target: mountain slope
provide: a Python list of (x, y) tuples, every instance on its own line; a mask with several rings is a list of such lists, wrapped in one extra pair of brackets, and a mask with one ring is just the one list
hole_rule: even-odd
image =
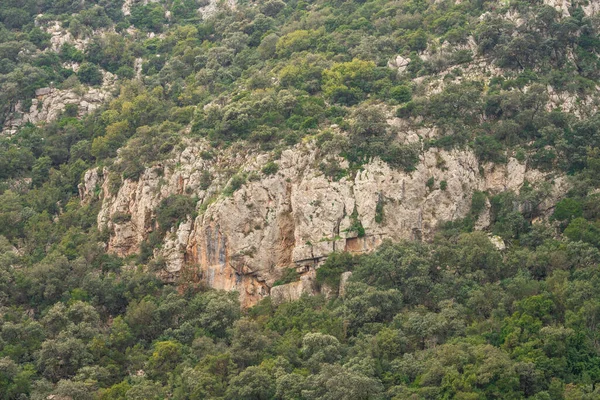
[(6, 0), (0, 10), (0, 308), (0, 399), (347, 399), (470, 398), (597, 399), (600, 358), (597, 329), (600, 228), (598, 205), (600, 158), (598, 1), (279, 1), (64, 1)]

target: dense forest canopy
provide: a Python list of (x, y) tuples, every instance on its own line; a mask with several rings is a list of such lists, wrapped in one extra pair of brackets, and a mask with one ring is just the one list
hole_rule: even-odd
[[(313, 0), (264, 0), (215, 3), (202, 0), (119, 1), (3, 0), (0, 10), (0, 124), (6, 127), (35, 104), (37, 90), (47, 88), (85, 94), (91, 89), (110, 93), (112, 100), (84, 115), (76, 104), (67, 104), (53, 120), (38, 124), (25, 121), (0, 135), (0, 398), (5, 399), (561, 399), (600, 399), (600, 118), (597, 107), (600, 70), (597, 3), (573, 1), (558, 8), (541, 1)], [(217, 291), (186, 281), (167, 283), (157, 277), (152, 251), (167, 230), (199, 211), (186, 195), (168, 198), (157, 207), (157, 227), (135, 256), (120, 258), (106, 250), (108, 233), (96, 224), (101, 201), (82, 202), (77, 191), (86, 170), (101, 166), (115, 189), (193, 140), (207, 140), (215, 151), (236, 145), (268, 154), (271, 161), (261, 170), (264, 175), (276, 174), (282, 150), (312, 140), (323, 150), (322, 173), (333, 181), (353, 175), (376, 156), (393, 168), (412, 171), (426, 148), (471, 149), (480, 161), (504, 164), (511, 156), (545, 173), (568, 177), (569, 189), (550, 212), (539, 207), (548, 194), (547, 186), (526, 184), (519, 192), (473, 193), (469, 215), (441, 225), (431, 242), (385, 242), (376, 252), (359, 255), (335, 253), (316, 271), (319, 284), (333, 293), (343, 284), (342, 296), (305, 296), (296, 301), (275, 305), (269, 297), (250, 309), (241, 309), (236, 292)], [(388, 120), (396, 118), (438, 132), (418, 145), (399, 142)], [(475, 230), (480, 212), (489, 202), (491, 223), (485, 232)], [(238, 190), (248, 177), (235, 174), (223, 191), (224, 197)], [(291, 269), (278, 284), (298, 279)], [(350, 281), (340, 283), (340, 275), (352, 270)], [(427, 183), (444, 190), (445, 181)], [(356, 234), (365, 233), (357, 218)]]

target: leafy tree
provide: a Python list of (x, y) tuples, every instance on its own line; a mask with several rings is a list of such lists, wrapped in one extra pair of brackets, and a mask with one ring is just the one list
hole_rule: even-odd
[(246, 369), (236, 376), (231, 380), (226, 394), (227, 397), (232, 398), (252, 400), (266, 400), (272, 397), (275, 391), (273, 378), (269, 373), (260, 367), (252, 366)]
[(389, 289), (399, 289), (405, 303), (412, 304), (424, 302), (428, 292), (432, 287), (432, 279), (435, 275), (432, 265), (429, 251), (426, 246), (416, 243), (404, 243), (396, 245), (386, 241), (380, 248), (376, 255), (366, 259), (354, 268), (352, 279), (361, 281), (380, 288)]
[(376, 137), (385, 134), (388, 125), (385, 117), (383, 113), (375, 107), (369, 108), (358, 108), (353, 115), (353, 121), (350, 127), (350, 131), (352, 135), (362, 138)]
[(165, 382), (168, 374), (172, 372), (177, 365), (181, 362), (181, 344), (171, 341), (164, 341), (162, 342), (157, 342), (154, 346), (154, 351), (148, 360), (147, 367), (149, 371), (149, 376), (154, 379)]
[(77, 74), (80, 81), (87, 84), (92, 85), (98, 85), (102, 84), (103, 78), (102, 74), (99, 68), (95, 65), (91, 63), (83, 63), (80, 67)]
[(404, 85), (398, 85), (400, 86), (395, 86), (390, 89), (390, 97), (399, 102), (400, 103), (405, 103), (411, 101), (412, 97), (412, 95), (411, 91), (409, 87)]
[(327, 70), (323, 71), (323, 84), (322, 84), (324, 95), (333, 102), (348, 105), (352, 105), (364, 99), (373, 89), (375, 81), (382, 75), (373, 62), (359, 60), (356, 59), (350, 62), (337, 63)]
[(93, 360), (91, 355), (87, 350), (85, 344), (82, 340), (65, 335), (56, 339), (50, 339), (43, 342), (36, 358), (36, 364), (43, 376), (55, 382), (73, 377), (79, 368), (91, 364)]
[(565, 198), (556, 204), (553, 216), (556, 219), (560, 221), (569, 220), (575, 218), (581, 217), (583, 213), (582, 207), (580, 203), (574, 199), (570, 198)]
[(321, 372), (313, 377), (308, 386), (310, 388), (302, 392), (303, 396), (309, 399), (366, 399), (373, 398), (380, 394), (383, 388), (379, 382), (375, 379), (337, 365), (325, 366)]

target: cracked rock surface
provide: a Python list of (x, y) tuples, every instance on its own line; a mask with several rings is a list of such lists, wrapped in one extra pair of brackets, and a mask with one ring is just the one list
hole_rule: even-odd
[[(269, 159), (266, 154), (250, 154), (239, 149), (230, 149), (208, 160), (201, 158), (202, 144), (187, 147), (174, 158), (146, 170), (137, 181), (124, 181), (116, 193), (112, 193), (106, 179), (102, 185), (102, 208), (98, 217), (99, 228), (108, 228), (111, 233), (108, 245), (109, 251), (124, 256), (136, 253), (154, 227), (155, 210), (162, 200), (173, 194), (182, 194), (197, 198), (198, 217), (187, 219), (167, 233), (162, 246), (154, 250), (155, 256), (164, 258), (164, 275), (171, 281), (190, 268), (197, 272), (197, 278), (213, 288), (239, 291), (243, 305), (252, 305), (269, 293), (286, 268), (297, 268), (300, 272), (313, 271), (326, 256), (335, 251), (365, 252), (376, 248), (383, 240), (426, 239), (431, 237), (439, 223), (464, 217), (470, 210), (472, 193), (477, 190), (497, 193), (506, 190), (518, 191), (525, 182), (533, 184), (546, 182), (552, 187), (547, 202), (549, 208), (566, 189), (565, 177), (554, 177), (529, 168), (512, 157), (505, 165), (481, 164), (470, 150), (428, 150), (422, 154), (415, 170), (411, 172), (393, 169), (378, 159), (368, 163), (354, 176), (347, 176), (337, 181), (329, 180), (319, 169), (319, 150), (310, 144), (302, 144), (284, 151), (278, 161), (279, 171), (271, 176), (259, 171)], [(222, 195), (232, 171), (254, 176), (230, 196)], [(82, 187), (82, 196), (91, 191), (87, 186), (97, 186), (99, 177), (97, 171), (85, 179), (90, 182)], [(366, 233), (360, 237), (352, 227), (358, 219)], [(484, 211), (477, 227), (482, 230), (490, 222)], [(289, 288), (295, 293), (312, 285), (306, 282)], [(123, 222), (114, 216), (124, 214), (132, 216)], [(208, 186), (201, 176), (208, 174), (211, 178)], [(279, 293), (283, 298), (294, 294)]]

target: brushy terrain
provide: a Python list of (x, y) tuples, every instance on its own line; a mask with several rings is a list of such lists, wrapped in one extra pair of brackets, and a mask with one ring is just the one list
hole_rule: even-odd
[[(330, 1), (274, 0), (220, 4), (196, 0), (163, 0), (145, 5), (114, 0), (3, 0), (0, 12), (0, 124), (8, 124), (31, 107), (39, 88), (85, 93), (92, 88), (112, 93), (113, 100), (85, 116), (76, 105), (67, 105), (53, 121), (20, 124), (14, 133), (0, 136), (0, 399), (17, 399), (598, 399), (600, 376), (600, 117), (597, 113), (600, 44), (595, 2), (572, 2), (559, 9), (539, 1)], [(341, 272), (354, 271), (340, 298), (309, 297), (275, 306), (268, 298), (251, 309), (240, 310), (237, 294), (210, 290), (198, 284), (166, 285), (152, 271), (151, 252), (123, 259), (106, 252), (107, 232), (97, 228), (98, 200), (82, 203), (77, 193), (84, 171), (96, 166), (107, 169), (113, 186), (134, 178), (188, 140), (207, 140), (215, 150), (237, 145), (276, 157), (282, 150), (302, 141), (312, 141), (348, 162), (323, 162), (323, 173), (334, 180), (354, 173), (375, 156), (393, 167), (411, 171), (424, 148), (471, 148), (480, 160), (503, 164), (512, 156), (543, 171), (569, 175), (570, 189), (549, 218), (539, 218), (544, 189), (525, 186), (519, 193), (474, 194), (469, 216), (443, 225), (432, 242), (384, 243), (378, 251), (367, 255), (333, 254), (316, 273), (323, 286), (337, 287)], [(157, 219), (164, 230), (195, 211), (185, 195), (160, 204)], [(390, 119), (436, 132), (417, 146), (398, 141)], [(489, 232), (474, 231), (477, 216), (488, 200), (492, 207)], [(499, 236), (507, 246), (501, 250), (488, 239), (488, 234)], [(224, 195), (244, 184), (232, 179)], [(267, 175), (278, 171), (274, 161), (262, 171)], [(65, 32), (55, 36), (56, 23)]]

